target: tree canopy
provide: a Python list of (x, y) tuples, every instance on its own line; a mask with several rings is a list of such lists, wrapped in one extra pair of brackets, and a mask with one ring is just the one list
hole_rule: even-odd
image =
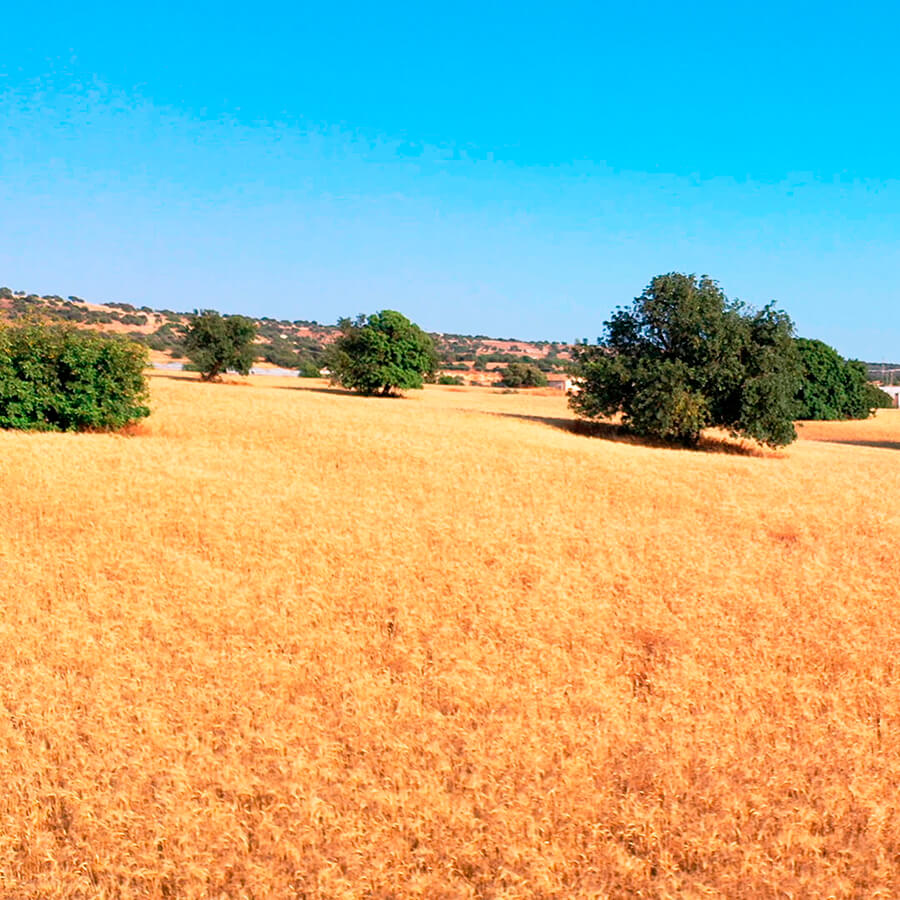
[(257, 327), (254, 321), (246, 317), (237, 315), (224, 316), (213, 310), (200, 310), (191, 318), (184, 341), (186, 355), (200, 372), (203, 380), (210, 381), (217, 380), (225, 371), (232, 370), (244, 375), (249, 374), (254, 358), (253, 342), (257, 332)]
[(833, 348), (819, 340), (798, 338), (796, 342), (800, 363), (802, 380), (797, 396), (798, 407), (797, 418), (811, 420), (861, 419), (869, 417), (876, 408), (890, 405), (890, 397), (869, 382), (865, 364), (856, 360), (846, 360)]
[(535, 364), (523, 362), (510, 362), (506, 367), (500, 370), (503, 385), (510, 388), (525, 388), (546, 386), (548, 382), (547, 376)]
[(393, 310), (384, 310), (367, 316), (362, 314), (355, 319), (344, 318), (337, 323), (342, 333), (326, 351), (325, 362), (333, 381), (351, 390), (368, 395), (380, 394), (388, 395), (398, 390), (422, 388), (424, 379), (434, 376), (438, 363), (438, 356), (430, 336), (400, 313)]
[(606, 324), (600, 345), (577, 347), (575, 373), (580, 381), (569, 402), (580, 416), (592, 418), (622, 414), (622, 425), (635, 433), (689, 445), (696, 444), (704, 427), (723, 426), (734, 436), (744, 436), (774, 447), (786, 445), (797, 437), (792, 421), (798, 387), (798, 365), (791, 318), (771, 305), (756, 312), (729, 298), (710, 277), (671, 273), (655, 277), (630, 308), (617, 308)]

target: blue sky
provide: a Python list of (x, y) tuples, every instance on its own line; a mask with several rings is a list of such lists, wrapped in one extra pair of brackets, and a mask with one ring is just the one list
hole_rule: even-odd
[(409, 4), (163, 4), (43, 4), (39, 13), (4, 9), (5, 46), (0, 69), (0, 283), (14, 288), (183, 309), (198, 307), (325, 322), (386, 307), (399, 309), (428, 329), (536, 339), (595, 339), (614, 306), (630, 302), (655, 274), (672, 270), (711, 274), (731, 296), (759, 306), (773, 299), (792, 315), (802, 335), (823, 338), (845, 354), (875, 360), (900, 360), (900, 119), (894, 42), (900, 18), (897, 6), (826, 7), (820, 4), (502, 3)]

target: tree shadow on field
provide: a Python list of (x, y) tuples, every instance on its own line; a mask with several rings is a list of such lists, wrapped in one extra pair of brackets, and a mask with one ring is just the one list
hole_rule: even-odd
[(782, 456), (779, 452), (744, 440), (732, 439), (725, 435), (702, 435), (696, 447), (687, 447), (662, 440), (630, 434), (617, 424), (606, 422), (597, 422), (559, 417), (551, 417), (499, 412), (490, 412), (486, 414), (544, 424), (576, 435), (638, 446), (672, 450), (686, 450), (703, 453), (716, 453), (763, 458), (770, 458)]
[(189, 374), (198, 376), (195, 378), (187, 377), (180, 375), (167, 374), (156, 371), (148, 376), (157, 379), (163, 379), (177, 381), (184, 383), (203, 383), (200, 378), (199, 378), (199, 373), (189, 373)]
[(344, 388), (336, 387), (298, 384), (294, 385), (270, 385), (275, 389), (312, 392), (332, 395), (362, 398), (370, 398), (374, 397), (381, 400), (390, 399), (404, 399), (403, 393), (395, 393), (384, 395), (380, 393), (369, 395), (364, 394)]
[(876, 440), (849, 439), (831, 438), (825, 438), (819, 439), (813, 438), (808, 440), (816, 442), (858, 446), (862, 447), (891, 450), (900, 450), (900, 442), (896, 441)]
[(249, 387), (251, 382), (244, 380), (244, 376), (228, 376), (217, 379), (209, 380), (205, 380), (200, 377), (200, 373), (195, 372), (191, 372), (186, 375), (179, 375), (158, 373), (154, 373), (151, 377), (155, 379), (163, 379), (176, 381), (183, 384), (227, 386), (234, 386)]

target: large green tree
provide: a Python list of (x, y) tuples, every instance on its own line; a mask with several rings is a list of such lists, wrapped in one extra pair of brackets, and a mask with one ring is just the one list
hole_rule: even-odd
[(422, 388), (424, 379), (434, 376), (439, 360), (431, 337), (399, 312), (392, 310), (384, 310), (367, 316), (362, 315), (353, 320), (346, 318), (337, 322), (342, 334), (326, 349), (325, 364), (331, 373), (332, 380), (349, 389), (368, 395), (390, 395), (398, 390)]
[(774, 447), (786, 445), (796, 438), (793, 420), (798, 382), (798, 365), (791, 318), (770, 305), (757, 312), (727, 298), (716, 282), (708, 277), (671, 273), (655, 277), (630, 308), (617, 308), (605, 326), (605, 333), (597, 346), (578, 346), (574, 369), (580, 383), (569, 400), (574, 410), (583, 417), (594, 418), (621, 414), (623, 426), (635, 433), (689, 445), (696, 444), (704, 427), (722, 426), (735, 436), (745, 436)]
[(860, 419), (869, 417), (875, 409), (890, 404), (890, 397), (869, 382), (865, 364), (856, 360), (846, 360), (833, 348), (819, 340), (799, 338), (796, 341), (801, 367), (802, 380), (797, 396), (798, 405), (797, 418), (815, 420)]
[(192, 316), (188, 326), (184, 341), (186, 355), (200, 372), (203, 380), (210, 381), (217, 380), (225, 371), (232, 370), (244, 375), (249, 374), (254, 358), (253, 342), (258, 330), (254, 321), (246, 317), (237, 315), (224, 316), (213, 310), (201, 310)]

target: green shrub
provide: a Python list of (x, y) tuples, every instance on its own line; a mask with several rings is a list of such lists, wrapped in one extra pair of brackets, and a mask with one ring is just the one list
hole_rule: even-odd
[(867, 383), (865, 387), (865, 405), (872, 410), (880, 408), (893, 408), (893, 400), (891, 396), (874, 384)]
[(846, 360), (833, 348), (821, 341), (798, 338), (796, 343), (801, 363), (803, 381), (797, 395), (799, 419), (819, 420), (862, 419), (869, 417), (876, 408), (885, 408), (892, 405), (891, 398), (869, 381), (869, 372), (865, 363), (855, 360)]
[(319, 378), (321, 373), (319, 368), (311, 359), (303, 359), (300, 363), (298, 374), (299, 377), (306, 378)]
[(300, 358), (297, 352), (288, 341), (278, 338), (263, 346), (262, 351), (262, 357), (265, 361), (277, 366), (284, 368), (295, 368), (299, 366)]
[(0, 428), (53, 431), (113, 430), (121, 428), (149, 414), (147, 382), (143, 371), (147, 361), (147, 349), (133, 342), (106, 337), (65, 326), (32, 325), (0, 329)]
[(518, 362), (511, 362), (508, 366), (500, 370), (503, 385), (512, 388), (525, 388), (546, 386), (548, 382), (547, 378), (543, 371), (532, 363)]
[(461, 376), (455, 375), (447, 375), (445, 374), (438, 377), (437, 383), (441, 385), (464, 385), (464, 380)]

